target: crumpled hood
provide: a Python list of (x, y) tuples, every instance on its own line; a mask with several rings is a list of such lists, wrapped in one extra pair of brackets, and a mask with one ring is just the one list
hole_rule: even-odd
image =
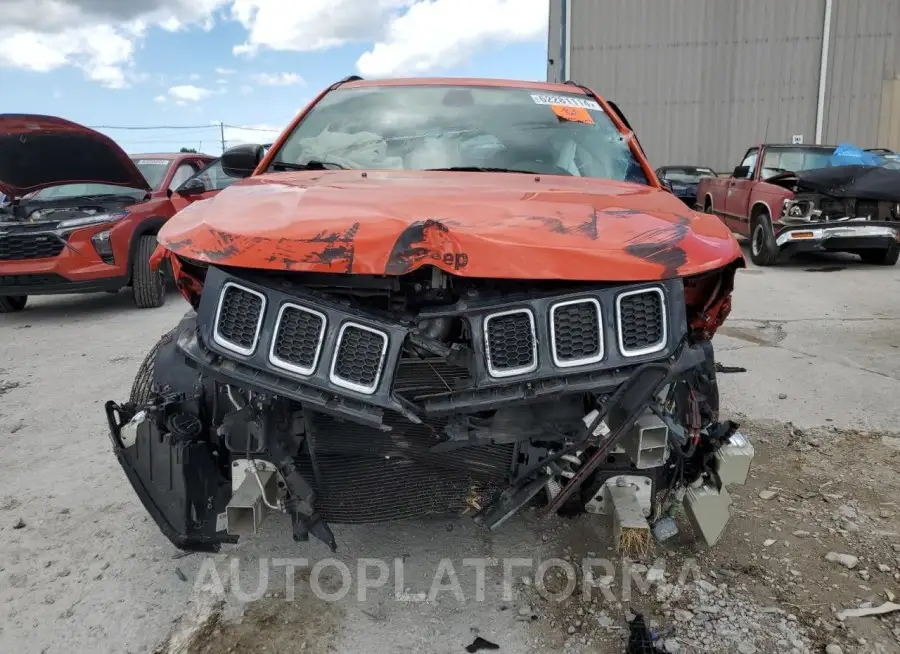
[(900, 202), (900, 171), (878, 166), (851, 165), (822, 168), (804, 171), (783, 173), (765, 180), (769, 183), (790, 189), (796, 187), (798, 190), (824, 194), (836, 198), (850, 198), (894, 202)]
[(81, 125), (58, 117), (26, 114), (0, 114), (0, 192), (12, 197), (20, 197), (47, 187), (72, 183), (101, 183), (150, 190), (146, 180), (126, 153), (109, 137)]
[(669, 192), (630, 183), (570, 177), (491, 173), (393, 171), (321, 171), (262, 175), (231, 185), (213, 198), (189, 205), (161, 228), (159, 242), (178, 256), (214, 264), (258, 269), (386, 275), (401, 275), (428, 263), (459, 276), (516, 279), (564, 279), (594, 281), (650, 280), (701, 273), (743, 258), (740, 247), (728, 228), (715, 217), (694, 213)]

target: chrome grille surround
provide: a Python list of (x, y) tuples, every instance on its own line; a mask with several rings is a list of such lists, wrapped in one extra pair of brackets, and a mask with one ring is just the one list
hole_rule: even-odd
[[(213, 339), (218, 345), (227, 350), (246, 356), (253, 355), (259, 343), (261, 326), (265, 315), (267, 300), (264, 294), (243, 285), (228, 280), (223, 286), (218, 301), (213, 330)], [(220, 322), (222, 318), (222, 311), (228, 292), (233, 289), (252, 295), (260, 299), (261, 304), (255, 324), (255, 329), (252, 343), (249, 347), (243, 346), (228, 339), (220, 330)]]
[[(661, 351), (666, 348), (668, 339), (668, 317), (665, 293), (661, 287), (648, 287), (623, 292), (618, 294), (616, 298), (616, 328), (619, 351), (623, 357), (637, 357)], [(624, 299), (645, 294), (656, 294), (659, 299), (660, 338), (652, 343), (635, 348), (627, 348), (625, 342), (625, 332), (626, 326), (623, 322), (622, 311), (622, 304)]]
[[(328, 322), (326, 315), (319, 311), (291, 302), (285, 302), (279, 310), (275, 323), (269, 353), (269, 360), (271, 364), (277, 367), (302, 376), (309, 376), (313, 374), (318, 366)], [(306, 367), (295, 364), (278, 356), (277, 351), (280, 341), (282, 325), (285, 314), (289, 310), (293, 310), (308, 314), (317, 318), (320, 324), (316, 341), (314, 357), (312, 363)]]
[[(496, 378), (504, 378), (534, 372), (539, 366), (536, 328), (534, 314), (530, 308), (518, 308), (489, 314), (484, 318), (483, 327), (485, 361), (489, 376)], [(492, 353), (490, 330), (491, 321), (501, 318), (522, 314), (526, 315), (530, 331), (531, 347), (531, 360), (528, 365), (505, 368), (497, 368)]]
[[(329, 381), (336, 386), (367, 395), (373, 394), (377, 389), (383, 373), (385, 357), (389, 343), (389, 335), (383, 331), (357, 322), (347, 321), (341, 325), (335, 344), (329, 374)], [(356, 329), (376, 335), (381, 339), (382, 343), (374, 381), (369, 384), (360, 384), (339, 375), (337, 370), (341, 353), (341, 348), (348, 329)]]
[[(600, 302), (594, 298), (579, 298), (556, 303), (552, 305), (549, 312), (549, 320), (551, 347), (551, 353), (554, 365), (561, 368), (575, 367), (600, 362), (605, 357), (605, 341), (604, 336), (603, 313)], [(599, 344), (599, 350), (596, 354), (578, 359), (560, 359), (558, 349), (558, 341), (564, 336), (557, 333), (555, 321), (557, 309), (574, 306), (582, 304), (592, 305), (596, 313), (597, 325), (597, 336)]]

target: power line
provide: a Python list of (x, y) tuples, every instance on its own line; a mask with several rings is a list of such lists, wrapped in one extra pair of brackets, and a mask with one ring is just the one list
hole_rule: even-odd
[(110, 125), (86, 126), (90, 129), (105, 129), (128, 130), (177, 130), (218, 129), (225, 128), (264, 132), (280, 132), (281, 128), (266, 128), (247, 126), (235, 125), (223, 123), (214, 123), (214, 124), (187, 126), (169, 126), (165, 125), (153, 126), (120, 126)]
[(251, 127), (239, 126), (224, 124), (224, 127), (227, 128), (238, 129), (250, 131), (267, 132), (269, 133), (274, 132), (279, 132), (283, 130), (276, 128), (267, 128)]
[(169, 129), (173, 130), (194, 129), (214, 129), (219, 127), (219, 124), (206, 124), (208, 125), (190, 126), (114, 126), (110, 125), (86, 126), (90, 129), (109, 129), (132, 130), (152, 130)]

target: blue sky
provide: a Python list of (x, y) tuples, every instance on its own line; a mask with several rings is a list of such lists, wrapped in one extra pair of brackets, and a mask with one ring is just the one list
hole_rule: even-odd
[(227, 128), (227, 143), (269, 140), (322, 88), (352, 73), (376, 78), (419, 74), (545, 79), (547, 0), (186, 0), (121, 0), (112, 14), (108, 0), (58, 0), (51, 12), (51, 0), (3, 0), (0, 10), (0, 111), (59, 115), (86, 125), (165, 126), (171, 129), (104, 130), (130, 152), (175, 150), (187, 145), (216, 155), (221, 151), (218, 121), (245, 129)]

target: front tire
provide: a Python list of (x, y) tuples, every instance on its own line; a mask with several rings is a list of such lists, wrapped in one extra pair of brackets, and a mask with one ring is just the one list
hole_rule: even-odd
[(157, 246), (156, 236), (150, 235), (140, 236), (140, 238), (132, 266), (132, 291), (135, 304), (138, 308), (157, 308), (164, 305), (166, 293), (165, 276), (165, 269), (162, 265), (154, 272), (150, 267), (150, 259)]
[(750, 246), (752, 262), (759, 266), (770, 266), (776, 263), (778, 258), (778, 248), (775, 239), (767, 214), (762, 213), (757, 215), (752, 219), (751, 226), (751, 238)]
[(155, 362), (158, 353), (162, 345), (172, 340), (175, 330), (172, 330), (161, 337), (154, 345), (145, 357), (140, 365), (132, 386), (130, 394), (129, 401), (139, 406), (147, 402), (151, 395), (154, 378)]
[(896, 244), (881, 250), (863, 250), (858, 252), (864, 263), (875, 265), (892, 266), (896, 264), (900, 258), (900, 244)]
[(27, 295), (19, 295), (15, 296), (0, 296), (0, 313), (16, 313), (24, 310), (27, 303), (28, 297)]

